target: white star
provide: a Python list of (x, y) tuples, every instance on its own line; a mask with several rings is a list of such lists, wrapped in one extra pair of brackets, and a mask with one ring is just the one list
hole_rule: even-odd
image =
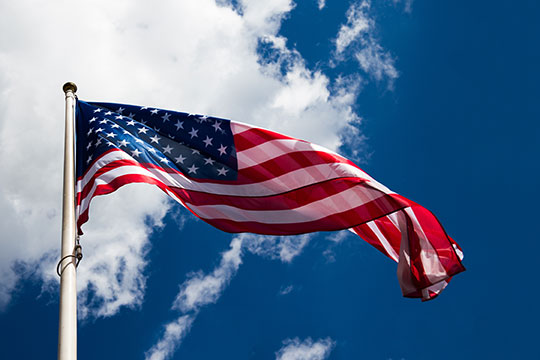
[(196, 173), (196, 172), (199, 168), (195, 166), (195, 164), (192, 165), (192, 166), (188, 168), (190, 174), (191, 173)]
[(222, 155), (226, 154), (226, 150), (227, 146), (225, 146), (221, 145), (221, 147), (217, 150), (221, 153), (219, 154)]
[(138, 138), (135, 138), (135, 141), (140, 144), (144, 144), (144, 141)]
[(160, 162), (163, 162), (167, 164), (169, 163), (169, 161), (165, 156), (164, 158), (160, 158)]
[(205, 147), (212, 145), (212, 142), (213, 138), (209, 138), (208, 135), (205, 140), (202, 141), (205, 143)]
[(211, 158), (206, 158), (205, 161), (205, 165), (209, 164), (211, 165), (215, 164), (213, 163), (216, 161)]
[(89, 129), (89, 130), (87, 134), (88, 137), (93, 131), (93, 128)]
[(159, 144), (159, 140), (162, 138), (159, 138), (156, 134), (154, 137), (150, 137), (150, 139), (152, 143), (155, 142), (157, 144)]
[(110, 127), (114, 128), (118, 128), (121, 127), (117, 124), (115, 123)]
[(154, 131), (159, 132), (160, 130), (160, 128), (154, 127)]
[(201, 121), (201, 122), (205, 122), (207, 120), (208, 116), (206, 115), (201, 115), (203, 116), (199, 116), (199, 117)]
[(121, 107), (116, 111), (116, 112), (120, 114), (122, 114), (125, 109)]
[(97, 149), (97, 145), (98, 146), (102, 143), (102, 139), (100, 138), (99, 137), (95, 144), (95, 145)]
[(115, 119), (117, 119), (121, 120), (125, 117), (122, 115), (118, 115), (120, 116), (116, 116)]
[(107, 134), (106, 133), (107, 137), (112, 137), (113, 138), (117, 135), (115, 133), (111, 132)]
[(142, 153), (142, 152), (137, 149), (133, 149), (135, 150), (131, 151), (132, 156), (137, 157)]
[(191, 138), (196, 137), (198, 137), (197, 132), (198, 134), (198, 130), (196, 130), (193, 128), (191, 129), (193, 130), (188, 133), (191, 135)]
[(148, 151), (154, 154), (156, 153), (156, 149), (152, 147), (150, 147), (146, 149), (148, 150)]
[(216, 121), (212, 127), (214, 127), (215, 131), (217, 132), (219, 130), (223, 130), (220, 127), (221, 122), (220, 121)]
[(139, 109), (142, 110), (148, 109), (148, 107), (144, 106)]
[(95, 133), (101, 132), (105, 130), (104, 129), (100, 127), (100, 129), (99, 127), (96, 131), (95, 129)]
[(114, 114), (110, 111), (109, 111), (104, 114), (106, 115), (110, 115)]
[(200, 151), (196, 149), (192, 149), (192, 154), (200, 154)]
[(172, 152), (170, 151), (174, 149), (168, 145), (164, 148), (163, 149), (164, 154), (168, 153), (169, 154)]
[(130, 134), (130, 132), (124, 129), (123, 132), (124, 135)]
[(150, 111), (152, 115), (154, 115), (158, 113), (160, 111), (158, 109), (154, 109)]
[(107, 123), (107, 119), (103, 119), (103, 120), (98, 123), (101, 124)]
[(133, 120), (131, 120), (129, 121), (125, 124), (130, 125), (132, 126), (135, 125), (135, 121)]
[(149, 130), (145, 127), (140, 127), (142, 128), (139, 128), (138, 132), (141, 133), (147, 134), (145, 133)]
[(169, 121), (170, 114), (166, 113), (161, 117), (163, 120), (163, 122)]
[(88, 121), (90, 122), (88, 123), (91, 123), (97, 120), (97, 119), (98, 118), (94, 117)]
[(185, 157), (180, 154), (179, 156), (175, 158), (176, 163), (180, 163), (184, 164), (183, 163), (186, 158), (187, 157)]
[(128, 142), (124, 139), (118, 143), (120, 147), (121, 146), (126, 146), (130, 143)]
[(102, 111), (102, 109), (100, 108), (98, 108), (94, 110), (94, 113), (98, 113)]
[(222, 176), (221, 175), (225, 176), (228, 171), (228, 169), (226, 169), (223, 167), (222, 169), (218, 169), (218, 175)]
[(127, 116), (130, 118), (134, 118), (135, 114), (133, 113), (131, 113)]
[(92, 159), (92, 155), (90, 155), (87, 160), (86, 163), (88, 164)]
[(88, 151), (92, 145), (92, 142), (89, 142), (86, 148)]
[(183, 122), (180, 122), (179, 119), (175, 125), (177, 129), (177, 132), (179, 129), (183, 129)]

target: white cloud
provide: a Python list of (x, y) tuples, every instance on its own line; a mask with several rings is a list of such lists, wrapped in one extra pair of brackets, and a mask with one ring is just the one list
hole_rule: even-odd
[[(189, 274), (187, 279), (180, 285), (180, 289), (171, 308), (182, 313), (177, 319), (167, 324), (160, 339), (145, 355), (147, 360), (167, 359), (171, 357), (179, 346), (199, 313), (204, 306), (217, 302), (242, 264), (242, 258), (245, 249), (255, 254), (289, 263), (298, 255), (309, 241), (309, 235), (284, 237), (264, 236), (249, 234), (241, 234), (233, 238), (230, 244), (230, 249), (222, 253), (219, 265), (214, 268), (210, 273), (206, 274), (200, 271)], [(279, 295), (285, 295), (293, 291), (293, 285), (280, 290)]]
[(285, 287), (281, 287), (279, 291), (279, 295), (282, 295), (280, 296), (286, 295), (293, 291), (294, 288), (293, 285), (289, 285)]
[(167, 324), (162, 337), (149, 351), (145, 353), (145, 359), (150, 360), (162, 360), (170, 358), (190, 329), (194, 319), (194, 315), (184, 315), (173, 321)]
[(355, 41), (364, 34), (368, 33), (373, 25), (373, 21), (367, 13), (370, 7), (370, 3), (366, 1), (362, 1), (360, 4), (353, 3), (347, 12), (347, 23), (341, 26), (335, 41), (336, 47), (336, 52), (338, 55), (343, 53), (347, 47), (348, 47)]
[(403, 4), (403, 11), (406, 13), (411, 13), (412, 11), (412, 6), (413, 0), (392, 0), (393, 4), (397, 6)]
[[(290, 0), (257, 1), (245, 0), (238, 2), (239, 11), (222, 1), (218, 4), (211, 0), (162, 1), (155, 3), (122, 0), (111, 3), (107, 1), (38, 3), (22, 0), (0, 3), (0, 163), (4, 172), (0, 180), (0, 247), (0, 310), (8, 305), (18, 280), (27, 276), (35, 276), (44, 280), (46, 288), (58, 286), (58, 279), (54, 273), (60, 242), (60, 219), (63, 137), (63, 96), (60, 85), (69, 80), (77, 82), (81, 99), (141, 104), (226, 117), (267, 127), (315, 142), (335, 151), (358, 124), (359, 117), (351, 110), (359, 90), (358, 79), (332, 79), (320, 72), (309, 69), (298, 52), (288, 47), (285, 39), (278, 36), (279, 27), (294, 5)], [(82, 241), (85, 257), (79, 269), (78, 287), (80, 291), (81, 316), (113, 316), (121, 307), (137, 307), (143, 300), (145, 285), (144, 271), (148, 264), (149, 236), (172, 205), (154, 186), (134, 185), (121, 191), (94, 201)], [(286, 262), (293, 260), (310, 238), (305, 236), (297, 239), (271, 240), (278, 245), (279, 251), (253, 247), (254, 251)], [(269, 41), (278, 57), (275, 62), (262, 61), (257, 51), (261, 39)], [(31, 265), (40, 262), (37, 272)]]
[(347, 22), (341, 26), (335, 41), (335, 61), (339, 62), (344, 60), (347, 53), (352, 52), (360, 67), (365, 73), (379, 82), (384, 79), (387, 80), (390, 90), (393, 86), (393, 81), (400, 75), (395, 67), (395, 61), (391, 54), (382, 47), (378, 42), (375, 35), (376, 26), (374, 18), (370, 14), (371, 5), (370, 1), (365, 0), (351, 5), (347, 12)]
[(183, 312), (197, 311), (203, 306), (213, 303), (215, 303), (229, 283), (231, 279), (236, 273), (242, 261), (242, 242), (241, 238), (234, 238), (231, 243), (228, 251), (223, 253), (220, 264), (211, 273), (206, 275), (201, 272), (193, 273), (187, 276), (190, 278), (182, 284), (179, 293), (174, 302), (173, 309), (177, 309)]
[(149, 350), (145, 354), (146, 360), (157, 360), (170, 358), (181, 343), (183, 339), (189, 331), (201, 308), (205, 306), (216, 302), (233, 278), (242, 262), (242, 254), (243, 250), (241, 237), (234, 237), (230, 244), (230, 249), (222, 253), (219, 265), (215, 268), (209, 274), (205, 274), (201, 271), (188, 275), (188, 279), (181, 284), (179, 292), (173, 304), (172, 309), (181, 311), (182, 315), (175, 320), (164, 326), (164, 330), (162, 335), (158, 342)]
[(313, 235), (312, 234), (308, 234), (293, 236), (267, 236), (251, 234), (241, 234), (240, 237), (244, 240), (244, 245), (248, 251), (254, 254), (272, 259), (278, 259), (286, 263), (290, 263), (297, 256), (301, 253), (304, 248), (309, 242)]
[(283, 346), (276, 354), (276, 360), (323, 360), (327, 358), (335, 345), (335, 343), (331, 338), (320, 339), (314, 342), (310, 337), (302, 341), (298, 338), (283, 340)]
[(325, 238), (336, 244), (340, 243), (349, 236), (353, 233), (348, 230), (343, 230), (341, 231), (333, 232)]
[(387, 52), (378, 44), (370, 41), (367, 46), (358, 51), (355, 56), (363, 70), (379, 81), (386, 77), (390, 83), (399, 76), (397, 71), (394, 66), (394, 60), (391, 55)]

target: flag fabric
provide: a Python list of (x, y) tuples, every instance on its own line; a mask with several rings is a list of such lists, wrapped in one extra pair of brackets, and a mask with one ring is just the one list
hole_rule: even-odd
[(349, 230), (357, 234), (384, 254), (398, 263), (398, 279), (404, 296), (428, 300), (437, 296), (454, 275), (465, 270), (461, 262), (463, 255), (460, 247), (446, 232), (432, 213), (410, 200), (393, 192), (372, 178), (351, 161), (320, 146), (264, 129), (220, 118), (123, 104), (78, 101), (76, 111), (76, 174), (77, 227), (80, 234), (82, 225), (88, 220), (92, 197), (110, 193), (128, 183), (145, 183), (154, 184), (206, 222), (224, 231), (233, 233), (246, 232), (270, 235), (290, 235), (321, 231)]

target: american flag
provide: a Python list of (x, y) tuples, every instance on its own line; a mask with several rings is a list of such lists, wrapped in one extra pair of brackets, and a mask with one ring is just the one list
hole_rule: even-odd
[(86, 102), (78, 100), (76, 118), (77, 226), (82, 235), (81, 227), (88, 219), (90, 203), (93, 197), (110, 193), (128, 183), (147, 183), (156, 185), (204, 221), (222, 230), (233, 233), (244, 232), (272, 235), (287, 235), (347, 229), (357, 234), (384, 254), (398, 263), (398, 277), (403, 295), (428, 300), (438, 295), (454, 275), (465, 270), (461, 262), (463, 255), (460, 247), (447, 234), (433, 214), (419, 205), (393, 192), (372, 178), (351, 161), (318, 145), (264, 129), (220, 118), (124, 104)]

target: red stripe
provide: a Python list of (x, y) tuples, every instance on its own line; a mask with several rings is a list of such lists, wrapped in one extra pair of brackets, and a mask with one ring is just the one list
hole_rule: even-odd
[(412, 209), (422, 227), (423, 230), (428, 240), (436, 251), (443, 266), (448, 274), (452, 275), (465, 270), (453, 246), (452, 247), (453, 241), (448, 236), (437, 218), (428, 210), (420, 206), (414, 206)]
[[(382, 204), (376, 200), (353, 209), (344, 212), (336, 213), (320, 219), (308, 222), (285, 224), (265, 224), (251, 221), (241, 222), (225, 219), (202, 219), (210, 224), (224, 231), (233, 233), (244, 232), (248, 232), (271, 235), (295, 235), (318, 231), (333, 231), (345, 229), (356, 226), (371, 220), (376, 217), (384, 216), (389, 212), (388, 204)], [(393, 209), (389, 211), (399, 210), (400, 209)]]
[(97, 178), (103, 174), (120, 167), (125, 166), (137, 166), (143, 168), (145, 167), (141, 164), (134, 160), (121, 159), (123, 160), (116, 160), (109, 163), (103, 166), (97, 170), (95, 174), (91, 177), (87, 183), (80, 192), (77, 193), (77, 204), (80, 204), (80, 200), (84, 199), (88, 194), (91, 190)]
[[(173, 191), (169, 188), (163, 183), (161, 181), (154, 178), (143, 175), (137, 174), (127, 174), (125, 175), (119, 176), (107, 184), (101, 184), (96, 187), (95, 191), (92, 196), (89, 200), (91, 202), (94, 197), (111, 193), (115, 191), (125, 185), (133, 183), (145, 183), (157, 186), (167, 194), (167, 190)], [(79, 234), (82, 234), (81, 226), (88, 221), (88, 214), (90, 206), (88, 206), (86, 210), (79, 215), (77, 223), (79, 231)], [(77, 205), (80, 205), (80, 198), (81, 197), (77, 196)]]
[(389, 258), (392, 258), (385, 249), (381, 243), (376, 235), (367, 224), (362, 224), (351, 229), (354, 231), (354, 232), (367, 242), (376, 248)]
[[(173, 191), (187, 202), (196, 206), (221, 204), (234, 206), (246, 210), (281, 210), (294, 209), (339, 193), (358, 186), (362, 186), (362, 180), (355, 178), (341, 178), (326, 181), (321, 183), (311, 185), (276, 195), (258, 197), (217, 195), (198, 191), (188, 190), (182, 188), (170, 187)], [(359, 191), (365, 191), (360, 188)]]
[(268, 141), (280, 139), (284, 139), (299, 140), (292, 137), (286, 136), (272, 131), (259, 128), (253, 128), (234, 135), (234, 140), (236, 151), (239, 152), (261, 144)]
[[(384, 215), (397, 210), (407, 205), (389, 194), (381, 198), (370, 202), (353, 209), (343, 212), (334, 214), (324, 218), (310, 222), (295, 224), (263, 224), (256, 222), (240, 222), (229, 220), (212, 220), (202, 219), (227, 232), (251, 232), (276, 235), (295, 234), (317, 231), (325, 231), (338, 230), (351, 227)], [(142, 175), (132, 175), (128, 174), (116, 178), (108, 184), (102, 184), (96, 187), (93, 197), (110, 193), (124, 185), (131, 183), (147, 183), (156, 185), (164, 191), (168, 189), (174, 193), (189, 206), (190, 198), (186, 198), (187, 192), (182, 189), (169, 188), (160, 181), (150, 177)], [(222, 203), (227, 203), (226, 198), (234, 207), (235, 201), (239, 198), (233, 197), (223, 196), (224, 200)], [(78, 222), (80, 227), (87, 219), (87, 216), (81, 215)], [(192, 211), (195, 213), (196, 207)]]
[(292, 151), (253, 166), (239, 170), (237, 184), (243, 184), (254, 183), (270, 179), (300, 169), (315, 165), (327, 164), (344, 163), (359, 168), (355, 164), (341, 157), (330, 153), (319, 151)]
[[(401, 234), (399, 230), (391, 221), (387, 216), (385, 216), (374, 220), (375, 225), (377, 226), (379, 230), (397, 254), (401, 253), (400, 252)], [(357, 228), (353, 230), (363, 232), (364, 236), (360, 235), (363, 239), (374, 245), (379, 242), (378, 238), (369, 227), (368, 225), (362, 225)], [(387, 253), (385, 249), (383, 252)]]
[[(328, 164), (330, 165), (337, 162), (347, 163), (353, 166), (358, 167), (350, 161), (340, 161), (340, 159), (332, 154), (316, 151), (309, 152), (295, 152), (283, 155), (255, 166), (240, 170), (238, 180), (233, 181), (229, 180), (219, 180), (197, 179), (192, 178), (193, 181), (201, 183), (233, 184), (238, 185), (250, 184), (268, 180), (275, 177), (283, 175), (289, 172), (315, 165)], [(83, 188), (81, 192), (81, 198), (85, 198), (91, 189), (94, 182), (101, 175), (116, 168), (124, 166), (137, 166), (144, 169), (157, 169), (168, 173), (186, 175), (171, 168), (163, 168), (151, 163), (140, 163), (134, 160), (123, 159), (113, 161), (101, 167), (92, 177)], [(357, 178), (359, 182), (366, 180)]]
[(123, 153), (123, 150), (116, 148), (114, 148), (107, 151), (102, 154), (88, 165), (86, 168), (86, 169), (83, 174), (84, 175), (79, 176), (76, 181), (82, 180), (94, 165), (97, 161), (106, 155), (112, 152), (117, 151), (122, 151)]

